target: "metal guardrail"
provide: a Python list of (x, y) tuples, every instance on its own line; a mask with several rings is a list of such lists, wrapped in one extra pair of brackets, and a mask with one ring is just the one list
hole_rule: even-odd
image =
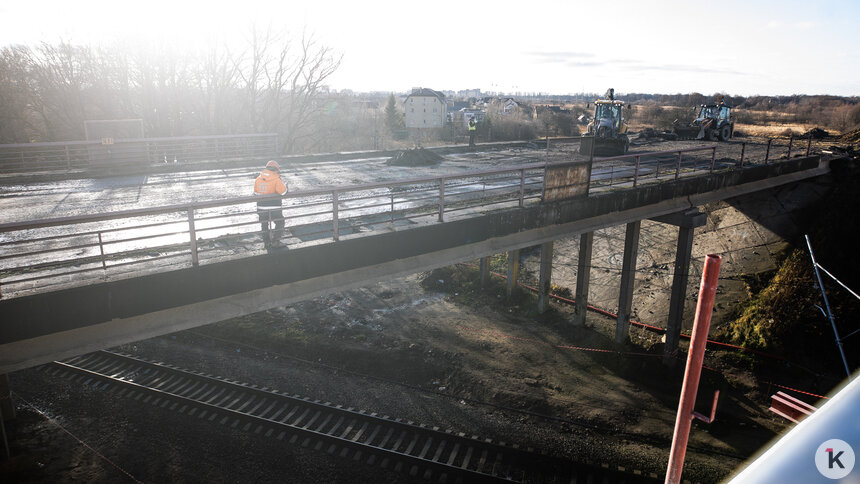
[[(716, 167), (716, 145), (699, 147), (668, 151), (663, 151), (640, 154), (631, 154), (595, 159), (592, 168), (592, 177), (591, 186), (595, 188), (605, 186), (626, 186), (635, 187), (643, 182), (652, 181), (657, 182), (670, 180), (674, 181), (686, 175), (692, 174), (713, 173)], [(710, 150), (710, 157), (701, 158), (691, 154)], [(623, 163), (628, 160), (632, 160), (635, 164)]]
[[(229, 199), (115, 212), (106, 214), (67, 217), (28, 222), (0, 224), (0, 298), (164, 271), (250, 256), (264, 251), (262, 226), (257, 215), (256, 204), (262, 197), (248, 196)], [(467, 174), (317, 189), (291, 193), (282, 197), (283, 215), (289, 234), (284, 241), (288, 248), (340, 240), (345, 237), (360, 237), (378, 230), (403, 229), (419, 223), (435, 223), (503, 208), (522, 207), (542, 200), (547, 168), (557, 164), (534, 163), (511, 168), (476, 172)], [(667, 152), (628, 155), (594, 160), (590, 191), (599, 191), (605, 187), (623, 189), (646, 183), (672, 182), (682, 177), (698, 175), (725, 168), (714, 164), (714, 146)], [(670, 165), (663, 160), (666, 156), (677, 161)], [(635, 165), (621, 163), (629, 159), (635, 160)], [(696, 157), (695, 152), (706, 152), (704, 157)]]
[[(143, 271), (163, 271), (256, 254), (263, 250), (262, 227), (257, 215), (256, 204), (263, 197), (249, 196), (224, 200), (123, 211), (100, 215), (78, 216), (0, 225), (0, 295), (7, 297), (14, 294), (138, 275)], [(286, 194), (283, 198), (283, 214), (290, 233), (285, 241), (290, 247), (338, 240), (379, 229), (445, 221), (474, 209), (489, 210), (504, 206), (521, 206), (541, 197), (543, 164), (464, 175), (369, 184), (343, 188), (324, 188)]]
[(0, 145), (0, 174), (81, 170), (172, 163), (190, 163), (239, 159), (258, 159), (275, 156), (278, 151), (278, 134), (251, 134), (239, 135), (118, 139), (105, 138), (99, 141), (83, 141), (7, 144)]

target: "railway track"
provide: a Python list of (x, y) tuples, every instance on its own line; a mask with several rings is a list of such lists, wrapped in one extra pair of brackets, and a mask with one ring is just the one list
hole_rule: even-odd
[(181, 413), (191, 418), (203, 419), (334, 455), (434, 482), (458, 483), (489, 482), (567, 483), (627, 483), (656, 482), (658, 477), (593, 463), (577, 463), (519, 447), (427, 426), (301, 397), (183, 369), (170, 365), (110, 351), (99, 351), (48, 365), (45, 370), (51, 375), (70, 379), (116, 395)]

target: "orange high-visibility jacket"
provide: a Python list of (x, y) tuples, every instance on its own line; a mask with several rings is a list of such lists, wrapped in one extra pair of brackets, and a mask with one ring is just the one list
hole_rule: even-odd
[[(283, 195), (287, 193), (287, 188), (276, 172), (266, 169), (255, 179), (254, 190), (255, 195), (272, 195), (276, 194)], [(258, 208), (279, 208), (281, 205), (281, 201), (277, 199), (265, 200), (258, 202)]]

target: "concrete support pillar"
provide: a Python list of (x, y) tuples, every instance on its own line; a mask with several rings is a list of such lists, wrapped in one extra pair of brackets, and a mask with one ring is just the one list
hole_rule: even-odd
[(489, 257), (483, 257), (480, 260), (479, 268), (480, 266), (480, 285), (483, 290), (488, 285), (490, 273), (489, 266)]
[(2, 420), (12, 420), (15, 416), (15, 412), (11, 397), (11, 389), (9, 383), (8, 374), (2, 374), (0, 377), (0, 411), (2, 411)]
[(663, 223), (678, 226), (679, 230), (673, 279), (663, 358), (663, 363), (670, 366), (674, 364), (682, 327), (688, 282), (693, 241), (695, 228), (705, 225), (708, 216), (694, 208), (690, 210), (654, 218), (653, 220)]
[(681, 226), (679, 230), (670, 303), (663, 359), (663, 364), (672, 365), (678, 348), (683, 319), (689, 275), (692, 248), (693, 244), (694, 228)]
[(627, 224), (626, 229), (620, 290), (619, 294), (618, 311), (615, 342), (621, 344), (628, 340), (629, 325), (632, 308), (632, 302), (636, 268), (636, 261), (638, 254), (638, 246), (641, 227), (641, 220), (633, 222)]
[(507, 252), (507, 285), (506, 292), (508, 297), (512, 296), (514, 288), (516, 287), (519, 271), (519, 249)]
[(592, 254), (594, 234), (593, 232), (580, 234), (580, 245), (577, 269), (577, 275), (574, 312), (574, 324), (580, 326), (585, 324), (587, 309)]
[(538, 312), (540, 314), (544, 313), (549, 306), (549, 302), (551, 286), (552, 260), (553, 256), (553, 246), (554, 242), (550, 241), (541, 245), (541, 257), (539, 283)]

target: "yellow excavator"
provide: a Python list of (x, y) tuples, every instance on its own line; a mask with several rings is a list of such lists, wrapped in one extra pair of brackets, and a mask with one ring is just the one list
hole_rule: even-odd
[(678, 135), (678, 139), (693, 139), (713, 141), (719, 140), (726, 141), (733, 136), (734, 126), (734, 122), (731, 117), (731, 107), (726, 104), (721, 97), (718, 103), (714, 104), (701, 104), (698, 116), (688, 126), (680, 126), (676, 121), (673, 127), (673, 132)]
[(581, 138), (580, 153), (587, 155), (612, 156), (626, 154), (629, 148), (628, 125), (624, 122), (623, 113), (624, 102), (615, 99), (614, 89), (610, 88), (607, 92), (604, 99), (595, 100), (595, 110), (593, 120), (586, 126), (586, 132)]

